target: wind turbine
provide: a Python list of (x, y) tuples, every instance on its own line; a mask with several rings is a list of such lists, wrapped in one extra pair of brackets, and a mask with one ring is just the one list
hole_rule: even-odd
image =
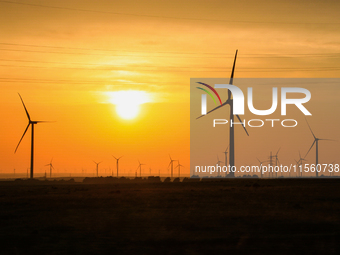
[(103, 162), (98, 162), (92, 161), (96, 164), (96, 168), (97, 178), (98, 176), (98, 168), (100, 167), (98, 167), (100, 163), (101, 163)]
[(306, 121), (308, 126), (314, 138), (314, 140), (310, 148), (306, 154), (305, 157), (306, 157), (314, 145), (315, 143), (316, 147), (316, 162), (315, 166), (316, 170), (315, 173), (316, 171), (316, 177), (318, 177), (318, 167), (319, 169), (318, 164), (318, 142), (321, 140), (335, 141), (336, 140), (326, 139), (317, 138), (314, 134), (307, 120)]
[(180, 164), (179, 160), (178, 159), (178, 165), (174, 168), (178, 168), (178, 177), (180, 177), (180, 168), (183, 167), (184, 167), (184, 166)]
[[(139, 165), (137, 168), (138, 171), (138, 167), (140, 170), (140, 176), (141, 178), (141, 173), (142, 169), (141, 166), (146, 164), (141, 164), (139, 160), (138, 159)], [(136, 173), (137, 176), (137, 171)]]
[(34, 125), (40, 123), (47, 122), (49, 121), (32, 121), (29, 114), (27, 109), (20, 94), (18, 93), (23, 105), (27, 116), (29, 121), (27, 126), (14, 152), (15, 154), (21, 142), (31, 124), (31, 154), (30, 171), (30, 176), (31, 180), (33, 178), (34, 168)]
[[(234, 168), (235, 164), (235, 150), (234, 141), (235, 143), (234, 136), (234, 125), (229, 125), (229, 149), (230, 147), (229, 159), (230, 169)], [(230, 105), (230, 122), (234, 123), (233, 104), (233, 100), (232, 95), (230, 90), (228, 90), (228, 99), (221, 105), (216, 107), (208, 112), (207, 113), (206, 115), (216, 110), (226, 105)], [(233, 83), (234, 74), (236, 61), (238, 50), (236, 50), (231, 76), (229, 84), (232, 85)], [(236, 115), (238, 119), (242, 124), (242, 126), (244, 129), (247, 135), (249, 136), (249, 135), (239, 116), (237, 115)], [(230, 171), (230, 175), (231, 177), (235, 177), (235, 175), (234, 171)], [(200, 115), (197, 119), (202, 117), (205, 116), (205, 115)]]
[(225, 155), (225, 165), (227, 168), (227, 158), (228, 150), (228, 146), (224, 152), (223, 152)]
[[(303, 161), (307, 161), (307, 160), (301, 157), (301, 154), (299, 150), (299, 160), (297, 161), (295, 160), (298, 166), (299, 171), (300, 169), (301, 164), (302, 166)], [(300, 174), (302, 178), (302, 171), (300, 171)]]
[[(223, 152), (225, 155), (225, 165), (227, 168), (228, 171), (227, 160), (228, 148), (228, 146), (224, 152)], [(227, 170), (225, 174), (226, 176), (227, 178), (228, 172)]]
[(263, 163), (268, 161), (269, 160), (265, 161), (260, 161), (257, 157), (257, 159), (260, 164), (260, 168), (261, 178), (263, 177), (262, 165)]
[(52, 162), (53, 158), (52, 158), (49, 164), (45, 165), (46, 166), (50, 166), (50, 179), (52, 174), (52, 169), (54, 169), (53, 164), (52, 166)]
[[(280, 147), (276, 154), (273, 156), (271, 157), (275, 158), (275, 166), (277, 166), (277, 163), (281, 163), (280, 162), (278, 158), (278, 154), (281, 148), (282, 147)], [(276, 177), (277, 179), (277, 173), (275, 170)]]
[(116, 160), (117, 176), (118, 179), (118, 167), (119, 159), (123, 157), (124, 156), (122, 156), (118, 158), (116, 158), (116, 157), (112, 155)]
[(173, 176), (173, 162), (178, 160), (173, 160), (169, 154), (170, 160), (170, 164), (169, 162), (168, 169), (171, 164), (171, 179)]
[[(218, 166), (220, 166), (220, 163), (223, 163), (223, 161), (220, 161), (218, 155), (217, 156), (217, 160), (218, 160), (216, 164)], [(217, 172), (219, 171), (216, 171), (217, 173), (218, 178), (220, 175), (218, 174), (221, 174)]]

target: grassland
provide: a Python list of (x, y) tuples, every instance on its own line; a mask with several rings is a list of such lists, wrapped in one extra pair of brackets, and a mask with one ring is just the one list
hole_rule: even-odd
[(298, 179), (294, 180), (282, 179), (273, 180), (245, 179), (233, 179), (220, 182), (180, 183), (129, 183), (105, 184), (57, 183), (28, 185), (5, 182), (0, 182), (0, 254), (219, 254), (223, 253), (238, 254), (340, 254), (340, 182), (335, 179)]

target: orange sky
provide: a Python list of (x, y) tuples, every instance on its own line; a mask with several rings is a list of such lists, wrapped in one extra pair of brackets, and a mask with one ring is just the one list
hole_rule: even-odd
[[(30, 148), (30, 132), (26, 136), (15, 155), (14, 150), (27, 124), (27, 120), (17, 92), (20, 92), (33, 120), (49, 120), (57, 122), (37, 125), (35, 129), (35, 176), (43, 175), (52, 156), (56, 172), (76, 175), (84, 172), (88, 175), (94, 175), (95, 165), (92, 160), (104, 162), (100, 165), (100, 175), (108, 175), (110, 170), (115, 169), (115, 161), (111, 155), (124, 156), (120, 163), (121, 173), (133, 175), (138, 165), (138, 159), (145, 164), (144, 172), (168, 174), (169, 153), (183, 165), (182, 173), (189, 174), (189, 136), (190, 77), (229, 77), (235, 48), (240, 50), (234, 77), (339, 77), (340, 40), (338, 12), (340, 5), (337, 1), (147, 1), (45, 1), (24, 0), (20, 1), (0, 1), (0, 89), (0, 117), (1, 121), (0, 174), (17, 172), (25, 174), (29, 166)], [(137, 118), (129, 121), (121, 119), (115, 111), (115, 105), (106, 102), (105, 92), (133, 90), (145, 91), (154, 97), (152, 102), (142, 104)]]

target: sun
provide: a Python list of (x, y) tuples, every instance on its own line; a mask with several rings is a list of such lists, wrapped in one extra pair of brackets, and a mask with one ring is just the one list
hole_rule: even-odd
[(148, 92), (143, 91), (133, 90), (121, 90), (123, 91), (107, 92), (106, 91), (106, 95), (109, 97), (109, 102), (115, 105), (117, 114), (123, 119), (130, 120), (136, 118), (140, 112), (140, 106), (145, 103), (151, 102), (152, 101), (150, 96)]
[(128, 119), (127, 120), (135, 118), (138, 114), (140, 110), (140, 105), (138, 104), (120, 104), (116, 105), (116, 111), (119, 116), (124, 119)]

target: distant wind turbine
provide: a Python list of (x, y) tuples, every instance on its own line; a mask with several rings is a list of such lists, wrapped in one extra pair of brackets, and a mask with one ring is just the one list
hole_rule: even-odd
[[(140, 171), (140, 176), (141, 178), (142, 167), (141, 166), (146, 164), (141, 164), (139, 160), (138, 159), (139, 165), (137, 168), (137, 171), (139, 167)], [(137, 177), (137, 173), (136, 171), (136, 175)]]
[[(234, 126), (236, 125), (229, 125), (229, 149), (230, 147), (229, 159), (230, 169), (234, 167), (235, 165), (235, 156), (234, 135)], [(208, 112), (206, 113), (208, 114), (226, 105), (230, 105), (230, 117), (229, 121), (233, 123), (234, 123), (233, 105), (233, 101), (232, 94), (230, 90), (228, 90), (228, 99), (222, 104), (216, 107)], [(236, 50), (231, 76), (229, 84), (232, 85), (233, 83), (234, 74), (236, 61), (238, 50)], [(241, 123), (247, 135), (249, 136), (249, 135), (239, 116), (237, 114), (236, 116)], [(230, 175), (231, 177), (235, 177), (235, 175), (234, 171), (230, 171)], [(197, 118), (197, 119), (202, 117), (206, 115), (202, 115)]]
[[(271, 157), (275, 158), (275, 166), (279, 165), (277, 164), (279, 163), (280, 165), (280, 162), (278, 158), (278, 154), (281, 148), (282, 147), (280, 147), (276, 154), (273, 156)], [(277, 179), (277, 171), (275, 171), (276, 177)]]
[[(228, 148), (228, 146), (224, 152), (223, 152), (225, 155), (225, 166), (228, 167), (227, 162)], [(226, 171), (226, 176), (228, 173), (228, 171)]]
[(269, 160), (265, 161), (260, 161), (257, 157), (257, 159), (260, 164), (260, 171), (261, 179), (263, 177), (262, 164), (268, 161)]
[(178, 159), (178, 165), (174, 168), (178, 168), (178, 177), (180, 177), (180, 168), (183, 167), (184, 167), (184, 166), (180, 164), (179, 160)]
[(118, 158), (116, 158), (116, 157), (112, 155), (116, 160), (117, 176), (118, 179), (118, 167), (119, 159), (123, 157), (124, 156), (122, 156)]
[(103, 162), (97, 162), (93, 161), (96, 165), (96, 172), (98, 178), (98, 176), (99, 164)]
[[(300, 167), (303, 163), (303, 161), (307, 161), (307, 160), (301, 157), (301, 154), (299, 150), (299, 160), (297, 161), (295, 160), (298, 166), (298, 170), (300, 170)], [(300, 171), (300, 175), (302, 178), (302, 171)], [(297, 173), (299, 173), (298, 171)]]
[(15, 154), (21, 142), (31, 124), (31, 154), (30, 171), (30, 176), (31, 180), (33, 178), (34, 168), (34, 125), (40, 123), (49, 122), (47, 121), (32, 121), (29, 114), (27, 109), (20, 94), (18, 93), (24, 107), (29, 122), (18, 144), (15, 150)]
[(53, 164), (52, 166), (52, 162), (53, 158), (52, 158), (49, 164), (45, 165), (46, 166), (50, 166), (50, 179), (52, 174), (52, 169), (54, 169)]
[[(217, 156), (217, 161), (216, 165), (218, 166), (222, 165), (220, 164), (225, 162), (221, 161), (220, 162), (218, 155)], [(218, 172), (218, 168), (216, 172), (218, 177), (219, 175), (220, 177), (220, 173)]]
[(316, 147), (316, 162), (315, 166), (316, 172), (315, 170), (316, 174), (316, 177), (318, 177), (318, 170), (317, 172), (318, 166), (318, 142), (322, 140), (334, 141), (336, 140), (329, 139), (325, 139), (317, 138), (314, 134), (307, 120), (306, 121), (308, 126), (314, 138), (314, 140), (310, 148), (306, 154), (305, 157), (306, 157), (314, 145), (315, 143)]
[(178, 160), (173, 160), (169, 154), (170, 160), (170, 164), (169, 162), (168, 169), (170, 165), (171, 167), (171, 179), (173, 176), (173, 162)]

